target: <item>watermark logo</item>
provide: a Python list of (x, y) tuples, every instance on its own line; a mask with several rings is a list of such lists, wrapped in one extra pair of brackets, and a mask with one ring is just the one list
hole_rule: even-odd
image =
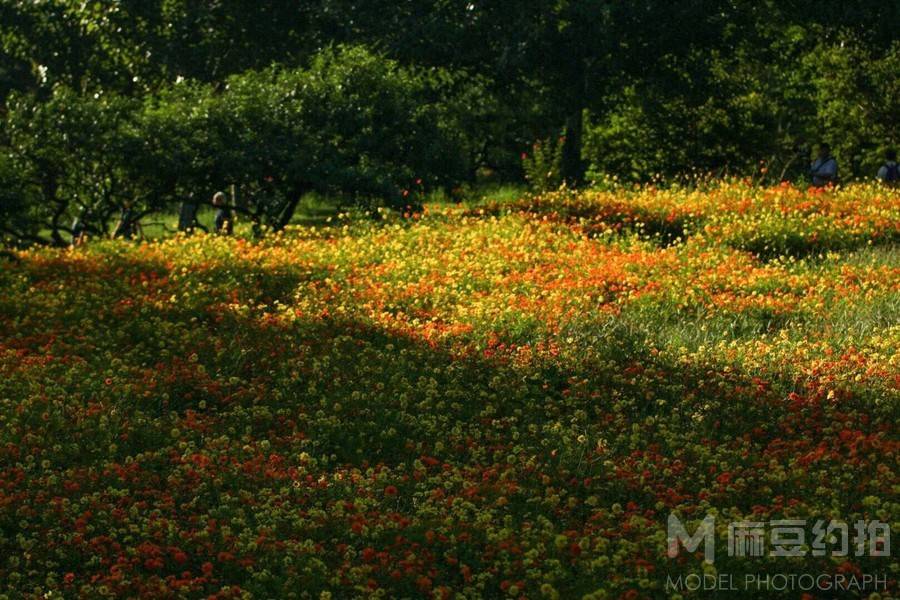
[(886, 574), (847, 575), (843, 574), (749, 573), (739, 576), (729, 573), (707, 574), (694, 574), (667, 576), (666, 583), (666, 592), (679, 592), (714, 591), (718, 592), (733, 591), (779, 592), (788, 591), (847, 593), (861, 594), (888, 590), (888, 579)]
[[(891, 533), (889, 524), (878, 521), (858, 521), (852, 524), (835, 520), (778, 519), (767, 521), (734, 521), (727, 524), (727, 556), (732, 557), (847, 557), (852, 556), (891, 557)], [(730, 573), (667, 576), (666, 590), (767, 590), (872, 591), (886, 588), (887, 580), (885, 575), (844, 575), (780, 573), (745, 574), (742, 579)], [(708, 515), (701, 520), (686, 524), (675, 514), (669, 514), (667, 526), (667, 553), (669, 558), (676, 558), (682, 552), (696, 553), (703, 547), (704, 561), (712, 565), (716, 558), (716, 523), (714, 515)]]
[(715, 559), (715, 516), (707, 515), (701, 522), (693, 534), (689, 534), (686, 527), (675, 514), (670, 514), (668, 518), (667, 533), (667, 554), (669, 558), (674, 558), (679, 555), (681, 547), (692, 553), (697, 551), (702, 542), (704, 546), (704, 558), (706, 562), (713, 563)]
[[(799, 519), (783, 519), (766, 521), (737, 521), (729, 523), (727, 529), (727, 553), (729, 557), (780, 557), (827, 556), (842, 557), (853, 556), (891, 557), (891, 533), (889, 524), (878, 521), (857, 521), (851, 528), (846, 522), (817, 520), (810, 525), (810, 521)], [(715, 516), (708, 515), (696, 525), (692, 533), (676, 514), (669, 514), (667, 528), (667, 553), (669, 558), (676, 558), (682, 550), (693, 553), (703, 545), (704, 561), (713, 563), (716, 555)]]

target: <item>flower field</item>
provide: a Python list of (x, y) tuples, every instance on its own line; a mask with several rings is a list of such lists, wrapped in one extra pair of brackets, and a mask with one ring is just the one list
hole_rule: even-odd
[[(149, 243), (95, 242), (72, 250), (24, 250), (0, 267), (0, 598), (634, 598), (703, 597), (704, 593), (666, 589), (667, 576), (721, 573), (881, 574), (886, 597), (896, 593), (900, 567), (896, 558), (872, 556), (727, 557), (724, 550), (728, 522), (786, 519), (881, 520), (900, 532), (900, 193), (869, 185), (828, 191), (749, 187), (734, 182), (703, 191), (661, 190), (562, 192), (514, 202), (431, 208), (416, 218), (298, 228), (259, 241), (198, 235)], [(691, 526), (713, 513), (721, 551), (710, 565), (700, 550), (667, 557), (667, 517), (673, 512)], [(845, 597), (831, 591), (740, 591), (726, 597)]]

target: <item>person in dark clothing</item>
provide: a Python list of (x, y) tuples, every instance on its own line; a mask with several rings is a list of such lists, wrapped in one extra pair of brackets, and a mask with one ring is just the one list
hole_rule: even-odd
[(827, 143), (820, 143), (818, 155), (815, 161), (811, 164), (810, 173), (813, 187), (823, 187), (829, 184), (833, 184), (837, 182), (838, 170), (837, 160), (831, 156), (830, 147)]
[(882, 182), (894, 186), (900, 184), (900, 166), (897, 162), (897, 153), (896, 149), (888, 149), (885, 153), (885, 162), (880, 168), (877, 173), (877, 179)]
[(231, 208), (227, 206), (227, 198), (224, 192), (219, 191), (214, 194), (212, 203), (217, 209), (215, 217), (215, 229), (218, 234), (231, 235), (233, 231), (234, 214)]

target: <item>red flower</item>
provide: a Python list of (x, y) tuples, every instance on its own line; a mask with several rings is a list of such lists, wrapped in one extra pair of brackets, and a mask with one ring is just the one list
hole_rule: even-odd
[(426, 576), (421, 576), (417, 579), (416, 584), (420, 591), (425, 592), (429, 591), (432, 586), (432, 580)]
[(384, 490), (385, 495), (390, 496), (395, 496), (398, 492), (398, 491), (396, 487), (392, 485), (388, 485)]

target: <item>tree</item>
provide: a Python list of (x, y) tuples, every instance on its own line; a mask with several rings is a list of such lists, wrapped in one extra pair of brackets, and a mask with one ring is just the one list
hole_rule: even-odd
[(900, 139), (900, 79), (897, 75), (897, 66), (900, 59), (900, 41), (883, 51), (856, 39), (832, 45), (820, 44), (806, 58), (804, 66), (809, 70), (809, 77), (815, 87), (816, 124), (839, 158), (844, 175), (872, 177), (883, 161), (883, 151), (888, 147), (896, 147)]
[(279, 230), (287, 224), (304, 192), (338, 193), (365, 202), (384, 202), (398, 209), (411, 202), (407, 195), (416, 181), (421, 189), (452, 185), (465, 174), (464, 148), (440, 108), (423, 101), (429, 97), (430, 78), (359, 47), (343, 47), (318, 54), (308, 68), (253, 71), (229, 78), (221, 91), (214, 87), (185, 83), (147, 102), (140, 121), (145, 143), (145, 162), (138, 169), (163, 184), (156, 195), (171, 202), (191, 190), (206, 197), (230, 183), (240, 186), (248, 204), (240, 207), (261, 223)]
[(27, 201), (30, 207), (29, 214), (50, 236), (34, 240), (61, 245), (67, 243), (62, 234), (69, 232), (68, 223), (70, 218), (81, 209), (89, 210), (94, 217), (92, 225), (97, 233), (105, 234), (109, 217), (127, 201), (134, 200), (138, 192), (131, 186), (124, 164), (132, 156), (125, 126), (133, 113), (134, 101), (113, 95), (83, 96), (64, 86), (57, 86), (45, 101), (33, 95), (13, 94), (8, 101), (5, 125), (6, 159), (8, 166), (17, 173), (13, 189), (22, 201)]

